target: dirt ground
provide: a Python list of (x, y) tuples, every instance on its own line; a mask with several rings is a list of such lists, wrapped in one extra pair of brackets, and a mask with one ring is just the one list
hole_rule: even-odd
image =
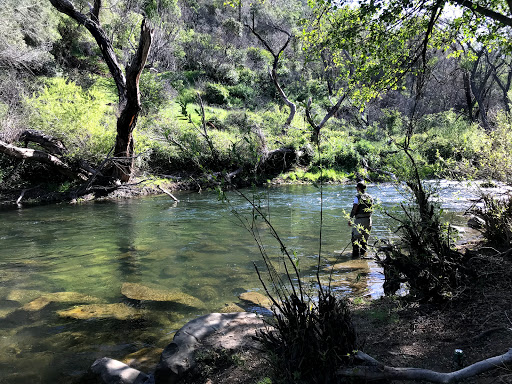
[[(506, 353), (512, 346), (512, 254), (500, 254), (497, 250), (483, 247), (471, 261), (478, 274), (459, 295), (449, 302), (440, 305), (409, 303), (397, 298), (383, 298), (365, 303), (351, 304), (353, 308), (353, 319), (358, 333), (361, 350), (387, 365), (397, 367), (414, 367), (446, 372), (457, 370), (454, 360), (454, 349), (462, 349), (464, 359), (462, 363), (466, 366), (481, 360)], [(182, 382), (201, 384), (239, 383), (246, 384), (271, 384), (271, 368), (267, 357), (252, 338), (254, 329), (239, 329), (239, 337), (246, 337), (242, 347), (234, 350), (219, 349), (220, 341), (218, 335), (206, 340), (196, 356), (198, 361), (197, 368)], [(463, 381), (467, 384), (512, 384), (512, 365), (508, 369), (500, 368)]]

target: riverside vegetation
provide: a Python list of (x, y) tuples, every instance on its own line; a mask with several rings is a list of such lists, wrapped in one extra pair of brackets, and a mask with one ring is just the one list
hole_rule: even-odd
[[(3, 12), (9, 28), (18, 33), (3, 33), (0, 42), (3, 51), (0, 93), (0, 175), (3, 201), (16, 206), (28, 198), (75, 199), (88, 194), (105, 195), (138, 176), (140, 180), (162, 178), (200, 189), (226, 183), (237, 186), (263, 183), (271, 180), (321, 182), (356, 179), (405, 181), (414, 197), (412, 206), (403, 206), (408, 219), (400, 222), (401, 241), (387, 249), (384, 264), (397, 283), (409, 283), (411, 300), (435, 304), (448, 300), (465, 288), (482, 255), (464, 254), (454, 248), (422, 183), (427, 178), (511, 180), (512, 121), (509, 95), (512, 73), (506, 29), (512, 26), (510, 5), (490, 1), (486, 6), (458, 0), (461, 16), (444, 15), (445, 1), (404, 2), (393, 0), (382, 10), (372, 1), (362, 1), (356, 8), (332, 1), (286, 1), (228, 2), (149, 0), (103, 4), (98, 0), (89, 9), (83, 1), (51, 0), (47, 3), (9, 0)], [(324, 382), (340, 376), (376, 375), (375, 361), (363, 353), (350, 353), (357, 344), (345, 300), (335, 297), (318, 282), (317, 303), (302, 291), (300, 274), (288, 274), (289, 285), (277, 284), (276, 332), (262, 335), (265, 346), (277, 351), (276, 361), (286, 368), (279, 379), (287, 381)], [(510, 201), (499, 203), (484, 195), (485, 236), (503, 238), (505, 250), (494, 256), (510, 259)], [(338, 350), (331, 345), (336, 323), (343, 322), (345, 347)], [(310, 359), (321, 349), (320, 361), (310, 360), (303, 371), (287, 364)], [(401, 378), (396, 372), (386, 372), (379, 379)], [(319, 374), (308, 364), (330, 368)], [(295, 263), (282, 245), (286, 263)], [(303, 349), (300, 339), (316, 350)]]
[[(265, 182), (278, 176), (283, 181), (318, 182), (321, 167), (324, 181), (344, 181), (357, 175), (373, 180), (385, 180), (407, 172), (408, 160), (399, 147), (411, 122), (416, 125), (409, 144), (423, 178), (496, 179), (510, 182), (512, 133), (508, 96), (501, 89), (512, 70), (499, 46), (489, 44), (490, 53), (480, 46), (467, 43), (450, 46), (447, 51), (428, 49), (428, 69), (420, 87), (414, 70), (395, 81), (393, 69), (383, 73), (388, 81), (379, 88), (370, 86), (372, 73), (366, 71), (355, 86), (346, 77), (347, 64), (334, 57), (337, 47), (334, 43), (315, 47), (309, 41), (327, 39), (310, 27), (310, 35), (301, 36), (297, 29), (309, 20), (315, 20), (315, 11), (298, 1), (291, 4), (239, 3), (237, 7), (203, 1), (140, 1), (103, 7), (98, 24), (110, 39), (114, 57), (121, 63), (129, 62), (137, 37), (134, 27), (141, 23), (141, 11), (154, 28), (152, 46), (140, 78), (140, 109), (134, 130), (133, 175), (189, 181), (188, 185), (196, 189), (210, 184), (215, 175), (234, 175), (231, 179), (239, 185)], [(10, 1), (2, 11), (15, 33), (4, 34), (1, 45), (8, 48), (3, 56), (0, 92), (0, 130), (2, 142), (0, 177), (3, 197), (8, 190), (25, 191), (27, 197), (38, 191), (66, 192), (79, 190), (84, 181), (73, 172), (60, 172), (55, 164), (9, 147), (43, 150), (44, 143), (59, 143), (60, 149), (45, 151), (89, 179), (89, 183), (101, 184), (97, 174), (105, 171), (105, 163), (120, 158), (114, 151), (120, 112), (115, 81), (90, 33), (70, 18), (55, 10), (50, 3), (33, 4)], [(76, 10), (87, 14), (87, 9), (78, 0)], [(25, 53), (21, 58), (13, 54), (14, 48)], [(384, 70), (385, 59), (375, 56)], [(414, 29), (419, 39), (425, 33)], [(347, 41), (346, 51), (353, 52)], [(313, 140), (317, 132), (320, 141)]]

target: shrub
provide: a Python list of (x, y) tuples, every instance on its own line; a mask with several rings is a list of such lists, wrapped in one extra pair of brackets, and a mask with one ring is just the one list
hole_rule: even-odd
[(474, 209), (473, 212), (484, 219), (484, 237), (497, 246), (505, 246), (509, 248), (512, 246), (512, 196), (508, 196), (504, 198), (495, 197), (488, 194), (482, 193), (481, 196), (481, 200), (483, 203), (483, 207)]
[(251, 101), (251, 99), (253, 99), (255, 95), (255, 91), (253, 87), (243, 84), (237, 84), (239, 85), (232, 86), (228, 86), (227, 88), (229, 92), (230, 98), (235, 98), (239, 99), (243, 102)]
[(249, 47), (246, 52), (247, 52), (247, 57), (250, 66), (259, 69), (263, 69), (272, 63), (273, 59), (272, 55), (270, 53), (263, 49), (255, 47)]
[(409, 288), (409, 298), (419, 301), (441, 301), (451, 298), (463, 284), (469, 273), (464, 256), (452, 246), (452, 240), (450, 226), (442, 223), (440, 219), (440, 209), (434, 198), (435, 190), (427, 190), (423, 184), (418, 170), (409, 151), (404, 148), (404, 153), (408, 159), (412, 174), (410, 178), (403, 179), (407, 188), (405, 195), (409, 197), (409, 202), (400, 204), (403, 214), (401, 218), (392, 213), (386, 212), (389, 217), (397, 222), (399, 237), (396, 244), (390, 244), (379, 249), (386, 257), (379, 262), (383, 265), (385, 275), (384, 292), (388, 294), (394, 294), (399, 288), (401, 283), (407, 283)]
[[(352, 363), (352, 354), (357, 348), (357, 338), (347, 301), (343, 298), (335, 296), (329, 286), (321, 287), (317, 272), (317, 280), (308, 282), (307, 286), (318, 286), (316, 298), (306, 290), (306, 283), (300, 275), (298, 267), (299, 260), (289, 252), (267, 217), (267, 207), (263, 207), (239, 193), (252, 207), (252, 217), (248, 219), (233, 211), (245, 228), (250, 232), (257, 243), (267, 270), (269, 286), (264, 281), (258, 267), (255, 268), (267, 294), (273, 303), (273, 317), (269, 321), (274, 329), (264, 330), (257, 335), (265, 348), (273, 357), (272, 362), (277, 380), (292, 383), (327, 383), (336, 381), (336, 371), (342, 366), (346, 366)], [(268, 229), (271, 235), (277, 242), (281, 251), (280, 264), (285, 267), (286, 274), (281, 274), (276, 270), (277, 264), (267, 253), (259, 233), (264, 229)]]
[(147, 115), (155, 113), (166, 103), (168, 98), (167, 96), (168, 92), (166, 91), (162, 77), (149, 71), (143, 71), (140, 80), (140, 88), (142, 109), (141, 112), (143, 115)]
[(94, 86), (88, 90), (83, 89), (75, 83), (61, 78), (47, 79), (46, 84), (39, 94), (34, 95), (25, 101), (31, 112), (29, 119), (30, 125), (62, 140), (68, 148), (71, 156), (78, 156), (85, 159), (96, 161), (105, 156), (113, 145), (116, 133), (116, 120), (110, 90), (106, 90), (100, 86)]
[(216, 83), (207, 83), (204, 88), (203, 97), (202, 95), (204, 101), (210, 104), (219, 105), (227, 105), (229, 97), (229, 91), (225, 87), (220, 84)]

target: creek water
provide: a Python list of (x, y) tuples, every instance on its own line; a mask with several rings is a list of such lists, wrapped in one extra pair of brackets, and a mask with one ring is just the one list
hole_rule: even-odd
[[(76, 383), (96, 358), (105, 356), (120, 359), (143, 349), (156, 351), (170, 343), (175, 332), (188, 321), (203, 314), (220, 311), (229, 303), (242, 305), (237, 296), (246, 291), (264, 292), (252, 265), (264, 266), (256, 242), (230, 210), (234, 209), (245, 217), (250, 217), (250, 204), (229, 192), (230, 206), (219, 200), (216, 192), (176, 192), (178, 203), (165, 196), (159, 196), (125, 200), (39, 207), (0, 212), (0, 383)], [(270, 206), (269, 214), (272, 222), (288, 249), (298, 257), (301, 274), (306, 278), (314, 276), (318, 260), (321, 202), (323, 223), (322, 231), (321, 278), (325, 282), (333, 266), (332, 287), (344, 295), (379, 297), (382, 293), (382, 272), (374, 260), (350, 260), (350, 231), (343, 210), (350, 211), (355, 191), (353, 186), (329, 185), (320, 190), (312, 186), (296, 185), (244, 191), (246, 195)], [(179, 291), (201, 300), (200, 306), (172, 303), (128, 300), (120, 291), (124, 283), (135, 283), (163, 291)], [(444, 217), (455, 225), (464, 226), (467, 218), (461, 215), (470, 204), (471, 193), (466, 185), (444, 182), (440, 186)], [(85, 302), (97, 305), (122, 303), (141, 311), (142, 315), (130, 320), (98, 315), (90, 318), (74, 319), (58, 314)], [(368, 190), (384, 208), (391, 210), (404, 197), (391, 185), (370, 185)], [(391, 225), (381, 212), (376, 211), (370, 241), (391, 236)], [(279, 246), (261, 231), (268, 254), (279, 264)]]

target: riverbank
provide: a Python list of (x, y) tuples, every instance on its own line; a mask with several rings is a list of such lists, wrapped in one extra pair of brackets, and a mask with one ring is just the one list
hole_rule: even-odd
[[(354, 323), (358, 333), (360, 349), (385, 364), (396, 367), (416, 367), (442, 372), (448, 372), (460, 369), (453, 357), (456, 349), (463, 350), (462, 365), (466, 366), (485, 359), (505, 353), (512, 347), (512, 296), (509, 291), (512, 284), (512, 252), (500, 252), (482, 243), (467, 245), (479, 276), (450, 301), (439, 305), (411, 303), (396, 297), (384, 297), (373, 301), (351, 300)], [(271, 383), (271, 357), (249, 344), (232, 350), (220, 348), (221, 340), (217, 334), (204, 341), (196, 352), (198, 363), (194, 370), (188, 374), (181, 383), (206, 383), (211, 384), (232, 383), (255, 384)], [(494, 370), (464, 381), (468, 384), (512, 383), (512, 367), (499, 367)], [(240, 328), (239, 333), (244, 334), (244, 328)]]

